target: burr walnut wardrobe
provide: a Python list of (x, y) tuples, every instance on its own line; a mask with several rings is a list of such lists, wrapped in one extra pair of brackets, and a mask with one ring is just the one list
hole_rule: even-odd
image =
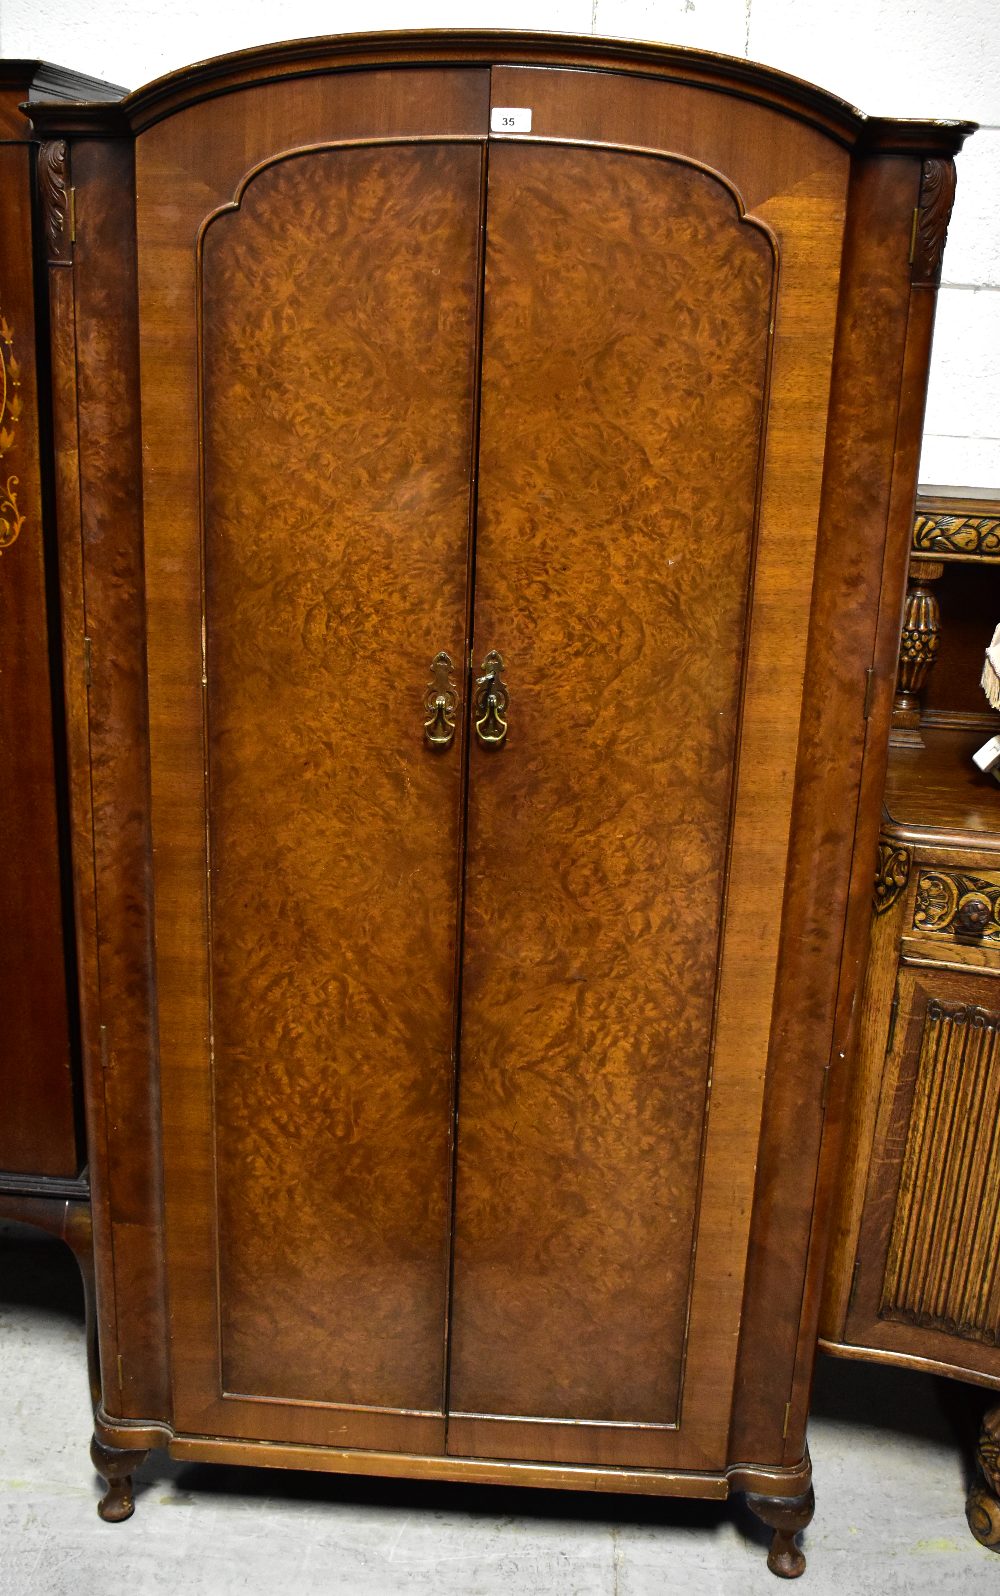
[(813, 1510), (805, 1424), (844, 1060), (867, 919), (933, 309), (962, 125), (871, 121), (821, 91), (746, 62), (653, 46), (473, 32), (317, 40), (250, 51), (170, 76), (115, 105), (33, 105), (47, 246), (74, 863), (104, 1391), (94, 1438), (109, 1519), (132, 1512), (130, 1470), (148, 1447), (182, 1458), (711, 1497), (742, 1489), (774, 1532), (774, 1571), (802, 1571), (795, 1536)]

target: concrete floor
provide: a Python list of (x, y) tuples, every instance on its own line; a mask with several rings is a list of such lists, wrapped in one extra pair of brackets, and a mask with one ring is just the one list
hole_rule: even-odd
[[(232, 1596), (236, 1594), (313, 1596), (625, 1596), (776, 1596), (783, 1587), (766, 1571), (764, 1537), (738, 1500), (731, 1505), (392, 1482), (174, 1464), (155, 1453), (136, 1477), (137, 1514), (123, 1526), (104, 1525), (95, 1514), (98, 1488), (87, 1457), (90, 1428), (79, 1286), (69, 1251), (37, 1233), (0, 1225), (0, 1596)], [(966, 1477), (985, 1393), (942, 1380), (822, 1360), (810, 1436), (818, 1507), (804, 1544), (810, 1562), (801, 1596), (896, 1596), (1000, 1593), (1000, 1559), (972, 1541), (962, 1515)]]

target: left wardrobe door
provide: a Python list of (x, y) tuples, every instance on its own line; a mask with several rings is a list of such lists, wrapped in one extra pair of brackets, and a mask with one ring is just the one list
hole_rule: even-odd
[(173, 406), (199, 405), (199, 514), (147, 519), (150, 707), (166, 1202), (177, 1428), (269, 1438), (441, 1451), (449, 1247), (457, 901), (461, 839), (461, 713), (450, 746), (428, 744), (423, 703), (435, 655), (446, 650), (463, 680), (480, 254), (481, 148), (474, 143), (417, 142), (306, 150), (263, 163), (199, 229), (197, 400), (171, 383), (168, 329), (146, 337), (143, 353), (144, 442), (165, 451)]

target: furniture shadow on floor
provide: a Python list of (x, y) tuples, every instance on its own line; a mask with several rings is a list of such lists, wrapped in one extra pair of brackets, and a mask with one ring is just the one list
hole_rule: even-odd
[(976, 1476), (976, 1444), (983, 1411), (995, 1401), (992, 1391), (919, 1371), (822, 1356), (817, 1361), (811, 1413), (812, 1426), (834, 1424), (860, 1430), (885, 1432), (887, 1446), (895, 1436), (944, 1445), (963, 1457), (967, 1486)]

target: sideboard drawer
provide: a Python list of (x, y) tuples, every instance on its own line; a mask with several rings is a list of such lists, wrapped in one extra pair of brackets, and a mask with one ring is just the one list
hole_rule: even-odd
[(913, 901), (912, 932), (922, 937), (934, 937), (950, 944), (1000, 947), (1000, 870), (981, 869), (973, 872), (925, 866), (919, 868)]

